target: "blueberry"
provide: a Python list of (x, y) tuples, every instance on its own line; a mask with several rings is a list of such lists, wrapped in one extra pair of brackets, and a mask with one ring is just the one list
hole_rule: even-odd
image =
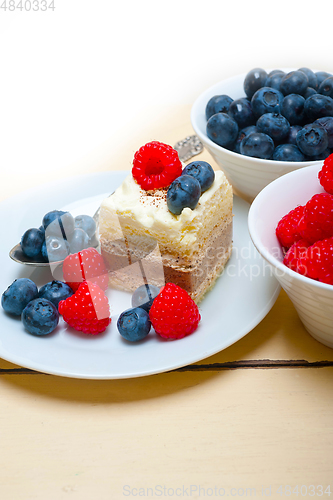
[(167, 204), (169, 211), (175, 215), (181, 214), (182, 210), (187, 207), (193, 210), (196, 206), (199, 200), (201, 193), (201, 189), (199, 181), (193, 177), (189, 175), (182, 175), (176, 179), (170, 185), (167, 192)]
[(129, 309), (123, 312), (119, 317), (117, 322), (117, 326), (118, 330), (122, 337), (129, 341), (133, 342), (141, 340), (147, 336), (151, 328), (151, 324), (148, 312), (140, 307), (136, 307), (138, 308)]
[(75, 228), (79, 228), (84, 230), (87, 234), (89, 238), (92, 238), (96, 231), (96, 225), (95, 221), (92, 216), (86, 215), (79, 215), (74, 218), (74, 222)]
[(20, 316), (23, 310), (30, 301), (38, 297), (38, 289), (36, 285), (32, 280), (25, 278), (21, 278), (14, 281), (7, 289), (2, 295), (1, 302), (2, 307), (7, 313), (15, 315)]
[(70, 253), (70, 247), (68, 241), (62, 238), (59, 238), (55, 236), (47, 236), (43, 244), (42, 249), (42, 254), (45, 260), (51, 262), (56, 262), (64, 260)]
[(37, 336), (43, 336), (52, 332), (58, 324), (59, 320), (59, 314), (57, 309), (53, 303), (48, 300), (41, 298), (36, 298), (27, 304), (22, 313), (22, 321), (25, 327), (28, 331), (30, 333)]
[(67, 212), (57, 210), (53, 210), (45, 214), (42, 221), (42, 224), (45, 230), (49, 224), (55, 220), (60, 218), (60, 217), (66, 213)]
[(142, 307), (145, 311), (149, 312), (152, 305), (153, 301), (160, 291), (160, 288), (150, 284), (146, 284), (141, 286), (135, 290), (132, 296), (132, 307), (135, 308)]
[(271, 137), (266, 134), (258, 132), (252, 132), (247, 136), (243, 139), (240, 145), (240, 150), (241, 154), (248, 156), (264, 159), (270, 159), (273, 153), (274, 149), (274, 143)]
[(256, 118), (259, 118), (262, 114), (271, 112), (278, 113), (280, 112), (280, 108), (283, 100), (283, 94), (279, 91), (275, 89), (268, 87), (261, 87), (253, 96), (251, 102), (253, 112)]
[(68, 240), (71, 254), (72, 253), (76, 253), (80, 251), (89, 247), (90, 241), (89, 237), (86, 232), (82, 229), (78, 228), (75, 228), (73, 233)]
[(296, 143), (299, 148), (305, 155), (313, 157), (318, 155), (322, 153), (327, 147), (328, 143), (327, 134), (326, 130), (322, 127), (317, 125), (312, 125), (308, 127), (303, 127), (298, 133), (296, 137)]
[(259, 131), (255, 125), (251, 125), (251, 126), (244, 128), (239, 132), (238, 136), (234, 145), (234, 151), (240, 154), (240, 144), (244, 137), (248, 135), (253, 132), (259, 132)]
[(301, 71), (291, 71), (285, 75), (281, 81), (281, 91), (284, 95), (293, 94), (298, 94), (303, 95), (308, 87), (308, 77)]
[(215, 178), (215, 174), (213, 169), (210, 164), (204, 161), (194, 161), (187, 165), (182, 172), (182, 175), (189, 175), (195, 178), (199, 181), (201, 189), (201, 194), (205, 191), (210, 188), (213, 183)]
[(303, 154), (296, 145), (290, 144), (281, 144), (276, 147), (273, 153), (273, 155), (272, 159), (278, 161), (284, 161), (299, 162), (304, 161), (304, 156)]
[(328, 146), (329, 148), (333, 148), (333, 117), (323, 117), (318, 119), (313, 123), (321, 126), (326, 130), (328, 138)]
[(254, 124), (255, 120), (252, 109), (251, 104), (248, 99), (244, 98), (240, 98), (233, 101), (230, 106), (228, 114), (237, 122), (239, 128), (244, 128)]
[(244, 80), (244, 89), (245, 93), (250, 100), (255, 92), (259, 89), (264, 86), (267, 78), (267, 73), (264, 69), (260, 68), (256, 68), (248, 72)]
[(324, 71), (318, 71), (320, 72), (316, 72), (315, 74), (317, 78), (317, 79), (318, 89), (320, 85), (326, 78), (332, 76), (332, 74)]
[(308, 86), (314, 88), (312, 89), (317, 89), (318, 87), (317, 77), (315, 73), (310, 69), (305, 67), (303, 67), (296, 70), (302, 72), (307, 76), (308, 80)]
[(290, 127), (288, 135), (286, 139), (286, 143), (296, 145), (296, 139), (297, 133), (303, 128), (299, 125), (294, 125)]
[(21, 247), (24, 254), (28, 257), (34, 257), (38, 255), (41, 251), (42, 246), (45, 239), (45, 233), (37, 228), (31, 228), (26, 231), (23, 235), (21, 239)]
[(267, 78), (264, 86), (266, 87), (270, 87), (280, 91), (281, 83), (282, 78), (286, 75), (285, 74), (283, 71), (276, 70), (276, 72), (272, 74), (269, 74)]
[(306, 160), (313, 161), (324, 160), (329, 156), (331, 155), (331, 150), (327, 148), (321, 153), (317, 155), (310, 157), (310, 156), (305, 158)]
[(59, 217), (55, 217), (46, 227), (44, 223), (46, 237), (50, 235), (60, 237), (67, 239), (73, 234), (74, 228), (74, 219), (72, 215), (68, 212), (64, 212)]
[(333, 76), (331, 76), (324, 80), (319, 87), (318, 92), (319, 93), (326, 96), (333, 98)]
[(223, 147), (231, 148), (237, 137), (238, 133), (238, 126), (236, 121), (231, 118), (228, 114), (224, 113), (218, 113), (212, 116), (211, 116), (207, 123), (207, 134), (210, 139), (215, 143)]
[(57, 280), (53, 280), (40, 288), (38, 294), (39, 298), (47, 299), (51, 302), (58, 308), (59, 303), (61, 300), (65, 300), (69, 297), (73, 295), (73, 291), (71, 287), (65, 283)]
[(305, 98), (298, 94), (290, 94), (285, 96), (282, 102), (281, 109), (281, 114), (289, 121), (290, 125), (302, 124), (304, 121), (305, 114), (304, 110)]
[(259, 131), (270, 136), (274, 141), (278, 142), (284, 140), (288, 136), (290, 125), (288, 121), (282, 114), (276, 113), (266, 113), (261, 116), (258, 120), (256, 125)]
[(333, 98), (319, 94), (315, 94), (306, 99), (304, 107), (306, 115), (308, 116), (309, 120), (315, 120), (319, 118), (329, 116), (333, 116)]
[(306, 99), (311, 96), (315, 94), (317, 94), (317, 90), (313, 89), (315, 88), (308, 87), (305, 92), (303, 96), (304, 98), (305, 99)]
[(208, 102), (206, 106), (205, 115), (206, 113), (206, 120), (207, 120), (212, 116), (217, 113), (228, 113), (231, 102), (232, 103), (233, 99), (227, 95), (216, 95), (211, 98)]

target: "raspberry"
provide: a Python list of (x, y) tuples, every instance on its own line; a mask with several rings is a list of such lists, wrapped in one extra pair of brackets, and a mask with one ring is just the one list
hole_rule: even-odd
[(319, 281), (325, 283), (333, 285), (333, 237), (317, 242), (311, 246), (300, 256), (298, 264), (299, 272), (300, 272), (308, 277)]
[(60, 301), (58, 309), (63, 316), (64, 321), (68, 323), (72, 328), (85, 333), (89, 333), (94, 335), (103, 332), (111, 322), (109, 306), (108, 300), (103, 291), (96, 285), (88, 281), (81, 283), (75, 294), (65, 300)]
[(299, 221), (302, 217), (304, 212), (304, 206), (299, 206), (292, 210), (280, 220), (276, 228), (276, 235), (282, 247), (289, 248), (297, 241), (301, 239), (301, 237), (298, 232), (298, 225)]
[(93, 248), (88, 248), (77, 253), (69, 255), (63, 262), (63, 277), (67, 284), (75, 291), (76, 291), (81, 283), (87, 280), (98, 285), (104, 292), (108, 286), (108, 273), (102, 256)]
[(326, 158), (323, 165), (322, 169), (319, 172), (318, 176), (320, 183), (327, 193), (332, 194), (333, 194), (333, 154), (332, 154)]
[(306, 204), (304, 210), (304, 215), (300, 220), (298, 226), (298, 230), (302, 238), (312, 244), (316, 242), (333, 236), (333, 196), (327, 193), (321, 193), (313, 196)]
[(177, 151), (170, 146), (156, 141), (153, 141), (143, 146), (135, 153), (133, 163), (132, 173), (133, 177), (144, 190), (150, 190), (167, 187), (178, 177), (182, 174), (182, 165), (179, 159)]
[(304, 253), (305, 253), (309, 246), (309, 243), (304, 240), (301, 239), (294, 243), (289, 249), (284, 258), (283, 263), (288, 267), (293, 270), (297, 272), (300, 272), (298, 267), (299, 265), (299, 260)]
[(162, 289), (158, 296), (154, 300), (149, 315), (152, 324), (157, 334), (164, 338), (171, 339), (180, 339), (192, 333), (196, 330), (201, 317), (197, 306), (185, 290), (172, 283), (167, 283)]

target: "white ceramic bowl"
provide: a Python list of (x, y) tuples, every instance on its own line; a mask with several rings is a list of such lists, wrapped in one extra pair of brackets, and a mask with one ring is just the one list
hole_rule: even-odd
[[(229, 181), (232, 185), (236, 193), (246, 200), (251, 202), (260, 191), (271, 182), (281, 176), (294, 170), (302, 168), (306, 166), (321, 163), (317, 161), (301, 162), (284, 162), (260, 159), (249, 157), (236, 153), (230, 151), (216, 144), (207, 137), (206, 130), (206, 122), (205, 112), (206, 106), (210, 98), (216, 95), (220, 95), (225, 94), (234, 99), (245, 97), (245, 93), (243, 88), (243, 84), (246, 73), (224, 80), (216, 84), (205, 91), (197, 98), (192, 107), (191, 114), (191, 122), (195, 132), (221, 169), (224, 171)], [(282, 68), (286, 73), (293, 70), (289, 68)]]
[(253, 202), (249, 212), (248, 224), (251, 238), (258, 251), (269, 264), (267, 271), (272, 271), (279, 282), (286, 292), (293, 303), (305, 328), (314, 338), (326, 345), (333, 348), (333, 285), (324, 284), (301, 275), (291, 270), (282, 263), (283, 257), (282, 251), (275, 234), (275, 229), (280, 219), (292, 209), (299, 205), (304, 205), (314, 194), (324, 192), (318, 181), (318, 173), (321, 166), (315, 165), (308, 168), (294, 171), (276, 180), (263, 189)]

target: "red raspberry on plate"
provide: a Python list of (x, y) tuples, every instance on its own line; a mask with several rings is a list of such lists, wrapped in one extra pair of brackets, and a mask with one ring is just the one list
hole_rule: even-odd
[(310, 278), (317, 280), (324, 283), (333, 285), (333, 237), (317, 242), (308, 248), (299, 258), (298, 265), (299, 272)]
[(63, 263), (63, 274), (64, 280), (75, 292), (81, 283), (88, 280), (98, 285), (104, 292), (108, 286), (108, 273), (103, 258), (95, 248), (88, 248), (77, 253), (67, 256)]
[(304, 253), (305, 253), (309, 246), (309, 243), (306, 241), (301, 239), (294, 243), (289, 249), (285, 255), (283, 262), (286, 266), (293, 270), (297, 272), (299, 272), (298, 265), (299, 267), (299, 260)]
[(300, 220), (298, 226), (298, 230), (302, 238), (311, 243), (328, 238), (333, 237), (333, 195), (326, 193), (321, 193), (313, 196), (306, 204), (304, 210), (304, 215)]
[(83, 282), (85, 283), (81, 283), (75, 294), (59, 303), (58, 309), (60, 314), (62, 314), (64, 321), (68, 323), (71, 327), (79, 331), (95, 335), (104, 331), (111, 321), (110, 315), (109, 302), (103, 291), (96, 285), (88, 281)]
[(333, 194), (333, 153), (324, 160), (324, 162), (322, 169), (319, 172), (318, 176), (320, 183), (327, 193), (332, 194)]
[(192, 333), (196, 330), (201, 317), (197, 306), (186, 291), (180, 287), (172, 283), (167, 283), (154, 300), (149, 313), (150, 320), (157, 334), (166, 339), (180, 339)]
[(301, 239), (301, 237), (298, 231), (298, 224), (303, 215), (304, 211), (304, 206), (299, 206), (292, 210), (280, 220), (276, 228), (276, 235), (282, 247), (289, 248), (297, 241)]
[(152, 190), (169, 186), (174, 180), (182, 174), (182, 165), (179, 159), (177, 151), (170, 146), (160, 142), (154, 141), (146, 144), (139, 149), (134, 156), (132, 172), (133, 177), (141, 187), (143, 190)]

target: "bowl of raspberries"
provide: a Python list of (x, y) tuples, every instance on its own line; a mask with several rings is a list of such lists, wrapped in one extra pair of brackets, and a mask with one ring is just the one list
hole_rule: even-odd
[(323, 71), (314, 71), (305, 67), (297, 70), (291, 69), (282, 69), (266, 70), (257, 67), (246, 73), (219, 82), (202, 93), (194, 103), (191, 112), (191, 121), (195, 132), (228, 178), (237, 194), (251, 202), (268, 183), (289, 172), (321, 162), (333, 152), (333, 74)]
[(275, 180), (261, 191), (252, 204), (249, 213), (249, 229), (252, 241), (259, 252), (268, 263), (267, 272), (273, 272), (293, 303), (305, 328), (316, 339), (326, 345), (333, 348), (333, 153), (319, 165), (312, 165), (307, 168), (293, 171)]

